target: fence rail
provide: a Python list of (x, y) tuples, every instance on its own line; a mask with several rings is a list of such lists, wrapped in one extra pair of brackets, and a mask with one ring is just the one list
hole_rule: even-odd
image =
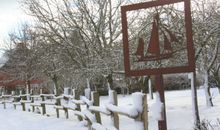
[[(30, 104), (31, 108), (32, 108), (32, 112), (35, 112), (36, 108), (40, 108), (43, 115), (47, 113), (45, 108), (51, 104), (56, 111), (57, 117), (58, 119), (60, 115), (59, 111), (62, 110), (64, 111), (66, 118), (69, 118), (69, 111), (71, 110), (77, 116), (79, 121), (87, 121), (88, 126), (90, 130), (95, 130), (98, 128), (104, 128), (101, 116), (102, 113), (112, 119), (115, 130), (119, 130), (119, 115), (123, 115), (143, 123), (143, 130), (148, 130), (148, 120), (147, 99), (146, 94), (140, 93), (136, 93), (132, 94), (133, 104), (131, 108), (127, 108), (118, 106), (118, 100), (116, 92), (111, 90), (109, 92), (109, 99), (108, 103), (104, 106), (100, 106), (100, 100), (98, 92), (95, 91), (91, 92), (90, 97), (82, 96), (81, 99), (76, 100), (74, 96), (75, 94), (73, 89), (73, 95), (64, 95), (56, 96), (52, 94), (48, 94), (32, 95), (28, 94), (12, 95), (14, 94), (8, 95), (4, 95), (0, 96), (0, 104), (3, 104), (5, 110), (6, 108), (6, 104), (13, 103), (15, 110), (17, 105), (21, 105), (23, 111), (26, 111), (26, 104)], [(82, 105), (86, 106), (86, 110), (82, 110)]]

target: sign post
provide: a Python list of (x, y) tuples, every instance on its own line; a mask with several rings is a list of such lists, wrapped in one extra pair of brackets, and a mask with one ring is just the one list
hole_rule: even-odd
[(193, 114), (194, 122), (197, 128), (198, 126), (198, 129), (200, 129), (200, 125), (198, 124), (200, 124), (200, 120), (198, 106), (197, 98), (196, 83), (196, 74), (192, 72), (193, 73), (189, 73), (188, 76), (189, 80), (190, 78), (191, 84), (192, 99), (192, 106)]
[(162, 74), (158, 74), (160, 75), (156, 75), (155, 80), (155, 85), (157, 91), (158, 91), (160, 98), (162, 104), (163, 102), (162, 115), (162, 120), (159, 120), (158, 123), (159, 130), (167, 130), (167, 126), (166, 115), (166, 110), (165, 99), (163, 85), (163, 78)]

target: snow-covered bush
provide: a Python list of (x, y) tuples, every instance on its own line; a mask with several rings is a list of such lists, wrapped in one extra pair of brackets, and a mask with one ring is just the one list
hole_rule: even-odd
[(200, 125), (200, 129), (199, 128), (195, 128), (195, 130), (216, 130), (220, 130), (220, 120), (219, 117), (215, 123), (210, 123), (212, 122), (206, 119), (204, 119), (200, 122), (199, 127)]

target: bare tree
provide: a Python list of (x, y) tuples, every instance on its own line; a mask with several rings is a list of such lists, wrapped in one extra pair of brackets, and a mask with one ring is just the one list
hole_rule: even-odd
[(218, 54), (219, 45), (220, 39), (218, 38), (220, 30), (219, 29), (219, 21), (217, 17), (216, 17), (219, 11), (219, 9), (217, 1), (203, 1), (197, 2), (199, 1), (194, 1), (196, 6), (195, 6), (193, 15), (194, 19), (194, 41), (197, 49), (196, 50), (196, 55), (197, 67), (199, 71), (203, 74), (204, 80), (204, 86), (206, 97), (206, 102), (207, 106), (213, 106), (212, 99), (210, 91), (209, 80), (208, 78), (210, 74), (210, 72), (217, 58)]
[(39, 77), (39, 73), (37, 73), (37, 68), (36, 68), (38, 56), (36, 52), (35, 53), (35, 49), (37, 42), (35, 33), (33, 32), (31, 27), (24, 23), (18, 31), (18, 33), (14, 33), (10, 34), (10, 40), (13, 47), (5, 52), (8, 58), (8, 60), (4, 65), (2, 68), (5, 72), (9, 73), (13, 79), (11, 80), (24, 80), (30, 91), (30, 80), (35, 79)]
[[(106, 73), (107, 74), (111, 73), (113, 69), (122, 69), (123, 67), (121, 63), (122, 61), (122, 46), (120, 40), (121, 31), (120, 18), (120, 5), (124, 2), (120, 0), (112, 2), (111, 0), (106, 1), (94, 0), (74, 0), (70, 1), (62, 0), (58, 1), (54, 0), (45, 0), (41, 1), (35, 0), (24, 0), (23, 3), (24, 7), (28, 13), (36, 18), (37, 27), (42, 33), (41, 37), (43, 37), (42, 47), (53, 48), (51, 51), (48, 51), (48, 55), (50, 55), (48, 61), (50, 61), (52, 57), (56, 57), (57, 63), (55, 63), (56, 69), (61, 78), (66, 76), (63, 76), (70, 72), (77, 75), (81, 74), (84, 78), (94, 76), (98, 74)], [(58, 63), (62, 63), (62, 66), (57, 65)]]

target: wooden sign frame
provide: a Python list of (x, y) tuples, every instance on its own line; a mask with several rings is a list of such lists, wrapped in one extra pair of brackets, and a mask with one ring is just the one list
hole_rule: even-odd
[[(124, 56), (125, 76), (137, 76), (152, 75), (165, 74), (174, 73), (193, 72), (195, 71), (195, 52), (193, 44), (192, 29), (192, 22), (190, 4), (190, 0), (160, 0), (156, 1), (153, 1), (135, 4), (122, 6), (121, 8), (122, 28), (123, 37), (124, 55)], [(182, 2), (184, 3), (185, 27), (186, 31), (186, 47), (187, 53), (188, 63), (186, 66), (182, 66), (161, 68), (141, 69), (137, 70), (132, 70), (131, 68), (129, 56), (130, 54), (129, 50), (128, 33), (128, 32), (127, 11), (133, 11), (141, 9), (145, 9), (160, 6), (178, 3)]]

